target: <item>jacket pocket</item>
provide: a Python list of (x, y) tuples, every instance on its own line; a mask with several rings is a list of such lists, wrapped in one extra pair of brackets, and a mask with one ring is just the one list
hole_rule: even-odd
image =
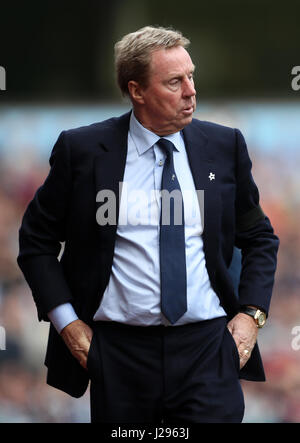
[(227, 326), (226, 326), (225, 330), (225, 334), (227, 335), (230, 345), (232, 352), (232, 358), (234, 362), (237, 371), (239, 374), (240, 368), (240, 359), (237, 346), (233, 337)]
[(95, 336), (96, 334), (94, 332), (93, 334), (90, 345), (87, 358), (87, 369), (89, 374), (91, 374), (91, 370), (93, 365), (94, 355)]

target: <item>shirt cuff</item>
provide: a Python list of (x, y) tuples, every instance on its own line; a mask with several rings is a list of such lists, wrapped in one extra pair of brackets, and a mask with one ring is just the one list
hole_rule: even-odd
[(59, 334), (65, 326), (78, 319), (78, 317), (71, 303), (65, 303), (58, 306), (53, 309), (48, 313), (48, 317)]

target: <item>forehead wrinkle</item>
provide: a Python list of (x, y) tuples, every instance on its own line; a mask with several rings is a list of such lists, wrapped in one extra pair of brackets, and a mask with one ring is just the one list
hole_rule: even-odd
[[(189, 74), (194, 73), (195, 69), (195, 67), (192, 63), (192, 66), (182, 66), (182, 64), (179, 68), (175, 68), (175, 67), (170, 70), (166, 69), (168, 70), (165, 71), (161, 69), (161, 64), (159, 64), (159, 66), (157, 70), (153, 69), (151, 73), (157, 76), (165, 76), (169, 78), (177, 77), (181, 77), (186, 75)], [(170, 63), (166, 63), (167, 67)]]
[[(184, 63), (192, 63), (193, 65), (190, 55), (186, 50), (186, 49), (180, 46), (177, 47), (164, 49), (164, 48), (153, 51), (151, 57), (151, 61), (150, 65), (157, 65), (157, 63), (160, 67), (163, 63), (169, 65), (171, 61), (172, 62), (177, 62), (181, 64)], [(177, 50), (177, 55), (173, 52)], [(186, 58), (183, 62), (182, 57)]]
[(169, 71), (169, 75), (172, 76), (181, 76), (183, 73), (184, 70), (184, 74), (187, 73), (193, 73), (195, 70), (195, 66), (193, 65), (190, 67), (186, 67), (186, 70), (185, 67), (182, 67), (182, 69), (177, 71), (177, 70), (174, 69), (174, 71)]

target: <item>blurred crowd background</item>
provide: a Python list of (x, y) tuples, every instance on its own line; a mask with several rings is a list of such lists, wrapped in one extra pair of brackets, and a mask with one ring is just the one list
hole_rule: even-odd
[(185, 6), (175, 1), (125, 0), (74, 2), (30, 1), (18, 4), (1, 6), (0, 29), (0, 66), (6, 67), (7, 89), (0, 92), (0, 422), (32, 422), (36, 423), (89, 422), (89, 395), (74, 399), (46, 385), (46, 369), (43, 364), (49, 325), (38, 321), (31, 294), (16, 263), (18, 251), (18, 231), (25, 208), (49, 172), (49, 156), (60, 131), (98, 121), (126, 112), (131, 106), (118, 94), (113, 68), (113, 44), (123, 35), (147, 24), (169, 26), (179, 29), (192, 41), (191, 54), (196, 67), (196, 83), (198, 94), (197, 118), (240, 128), (245, 137), (253, 164), (253, 174), (260, 191), (262, 209), (268, 214), (281, 241), (273, 297), (267, 325), (258, 335), (267, 378), (265, 383), (243, 382), (246, 407), (245, 422), (269, 422), (273, 423), (300, 422), (300, 191), (300, 91), (294, 91), (291, 86), (293, 66), (300, 65), (299, 28), (300, 4), (296, 1), (277, 2), (265, 0), (191, 1)]

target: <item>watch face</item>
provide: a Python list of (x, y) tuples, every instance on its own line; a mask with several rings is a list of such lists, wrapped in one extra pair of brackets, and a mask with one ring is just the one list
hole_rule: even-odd
[(266, 319), (265, 321), (265, 315), (262, 313), (260, 313), (258, 317), (258, 325), (262, 327), (265, 323)]

